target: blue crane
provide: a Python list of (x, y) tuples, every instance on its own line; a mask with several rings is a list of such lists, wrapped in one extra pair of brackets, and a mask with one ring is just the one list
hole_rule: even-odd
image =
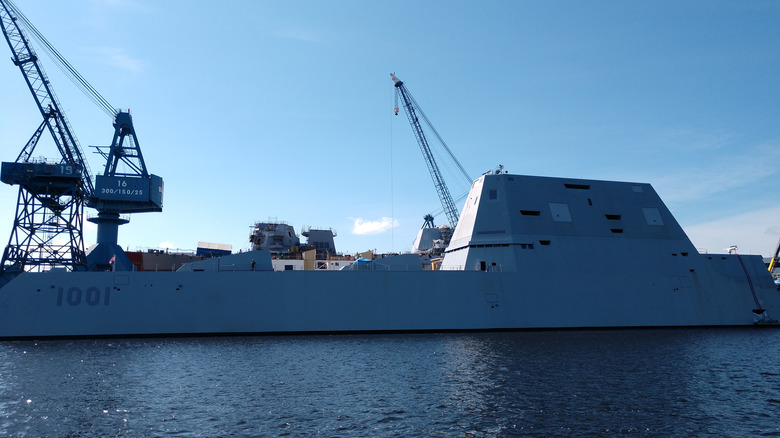
[[(142, 157), (129, 112), (117, 111), (59, 54), (11, 0), (0, 0), (0, 26), (13, 55), (12, 61), (20, 70), (42, 116), (43, 120), (14, 162), (3, 162), (0, 172), (0, 182), (20, 186), (13, 230), (0, 265), (0, 282), (7, 281), (24, 271), (42, 271), (54, 268), (77, 270), (131, 269), (131, 264), (117, 243), (117, 227), (126, 221), (119, 214), (162, 210), (162, 179), (148, 173)], [(92, 100), (114, 119), (115, 136), (108, 150), (97, 148), (107, 162), (103, 174), (98, 176), (93, 186), (92, 175), (78, 142), (34, 50), (21, 26), (20, 22), (85, 93)], [(90, 219), (98, 225), (98, 244), (88, 253), (84, 250), (83, 221), (85, 206), (98, 209), (98, 217)], [(32, 155), (44, 131), (50, 133), (59, 153), (57, 158), (33, 159)], [(122, 171), (116, 166), (121, 162), (130, 171)]]
[[(422, 111), (403, 83), (391, 72), (391, 77), (396, 90), (396, 99), (400, 96), (407, 116), (421, 150), (450, 226), (454, 229), (459, 219), (459, 213), (434, 157), (418, 117), (418, 113), (422, 116), (446, 151), (470, 184), (471, 179)], [(432, 225), (432, 217), (428, 214), (424, 220)], [(398, 108), (396, 103), (395, 114), (398, 115)]]

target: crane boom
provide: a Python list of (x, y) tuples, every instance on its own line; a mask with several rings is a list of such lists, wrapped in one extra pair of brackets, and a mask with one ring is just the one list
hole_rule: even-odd
[(391, 79), (393, 80), (397, 95), (401, 97), (406, 114), (421, 150), (443, 208), (451, 227), (455, 228), (459, 219), (459, 214), (449, 190), (446, 185), (430, 148), (428, 142), (417, 115), (419, 108), (402, 81), (401, 81), (391, 72)]
[[(4, 36), (13, 54), (12, 61), (20, 70), (43, 118), (61, 155), (62, 163), (81, 167), (83, 188), (86, 196), (92, 195), (93, 190), (91, 173), (78, 142), (66, 117), (60, 109), (60, 104), (40, 63), (38, 58), (17, 22), (20, 13), (13, 3), (8, 0), (0, 0), (0, 15)], [(27, 151), (27, 158), (31, 155), (34, 148), (34, 144)]]

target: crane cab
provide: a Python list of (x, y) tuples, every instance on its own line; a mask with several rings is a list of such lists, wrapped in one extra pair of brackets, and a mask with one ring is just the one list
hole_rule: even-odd
[(138, 176), (111, 176), (97, 175), (95, 183), (95, 197), (92, 204), (95, 208), (111, 210), (121, 213), (156, 212), (162, 211), (163, 197), (163, 179), (156, 175), (150, 174), (146, 177)]

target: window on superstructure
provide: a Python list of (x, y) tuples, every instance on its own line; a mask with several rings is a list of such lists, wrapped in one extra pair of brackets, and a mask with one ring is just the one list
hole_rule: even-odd
[(493, 189), (489, 190), (489, 198), (490, 200), (494, 200), (497, 199), (497, 190)]
[(520, 210), (521, 215), (528, 216), (540, 216), (540, 211), (538, 210)]
[(589, 190), (590, 189), (590, 185), (584, 184), (579, 184), (565, 183), (564, 186), (569, 189)]
[(618, 214), (605, 214), (606, 219), (609, 220), (620, 220), (622, 219), (622, 215)]

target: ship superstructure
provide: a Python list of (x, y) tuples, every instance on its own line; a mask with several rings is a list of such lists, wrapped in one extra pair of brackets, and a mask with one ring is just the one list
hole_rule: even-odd
[(447, 247), (452, 235), (452, 228), (446, 225), (439, 226), (435, 226), (433, 216), (429, 214), (424, 217), (425, 222), (419, 231), (413, 243), (412, 252), (418, 254), (426, 254), (434, 257), (441, 256)]
[(256, 222), (249, 237), (252, 251), (267, 251), (273, 259), (272, 265), (275, 270), (329, 270), (340, 269), (350, 264), (352, 260), (350, 256), (344, 256), (337, 253), (334, 240), (336, 232), (329, 228), (321, 228), (305, 227), (301, 233), (307, 240), (305, 244), (301, 243), (300, 239), (293, 226), (281, 221), (267, 221), (265, 222)]
[(254, 226), (253, 230), (249, 238), (252, 250), (267, 250), (275, 254), (292, 254), (299, 252), (300, 244), (300, 239), (292, 226), (283, 222), (270, 222), (257, 222)]

